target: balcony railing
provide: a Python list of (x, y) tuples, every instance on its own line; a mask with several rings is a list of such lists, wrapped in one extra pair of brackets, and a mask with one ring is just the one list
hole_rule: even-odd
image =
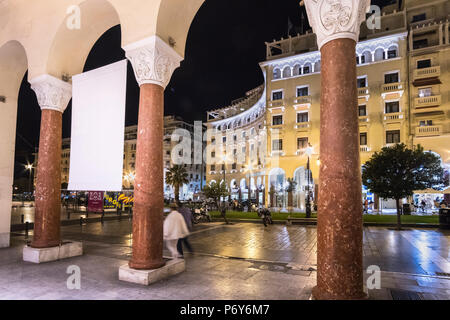
[(283, 100), (272, 100), (270, 101), (269, 102), (269, 107), (273, 108), (278, 107), (280, 107), (284, 106), (285, 101)]
[(309, 128), (310, 126), (310, 122), (303, 122), (301, 123), (297, 123), (294, 127), (294, 129), (301, 130), (305, 130)]
[(360, 123), (364, 123), (369, 122), (369, 117), (367, 116), (359, 116), (359, 121)]
[(440, 71), (440, 66), (435, 66), (433, 67), (418, 69), (414, 70), (414, 80), (429, 78), (439, 77), (441, 72)]
[(391, 113), (385, 114), (384, 119), (386, 121), (395, 121), (402, 120), (404, 119), (404, 115), (403, 112), (398, 112), (400, 113)]
[(442, 126), (440, 125), (436, 126), (427, 126), (417, 127), (416, 130), (416, 137), (421, 137), (440, 136), (442, 133)]
[(360, 88), (356, 89), (358, 90), (358, 94), (359, 98), (361, 96), (365, 96), (369, 94), (369, 88), (367, 87), (363, 87), (365, 88)]
[(420, 97), (415, 99), (415, 107), (418, 108), (429, 107), (433, 107), (440, 106), (441, 104), (441, 95), (434, 95), (436, 96)]
[(404, 90), (404, 86), (402, 82), (397, 82), (399, 83), (391, 83), (382, 85), (382, 93), (390, 93), (399, 91)]
[(300, 97), (295, 97), (293, 101), (295, 105), (296, 104), (310, 104), (312, 100), (311, 97), (312, 96), (302, 96)]
[(369, 152), (370, 151), (370, 147), (366, 146), (360, 146), (360, 152)]

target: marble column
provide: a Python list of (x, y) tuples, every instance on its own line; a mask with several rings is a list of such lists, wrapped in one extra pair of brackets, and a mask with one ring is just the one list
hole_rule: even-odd
[(70, 100), (72, 88), (70, 84), (62, 81), (50, 75), (43, 75), (30, 81), (32, 88), (35, 92), (42, 111), (41, 118), (37, 173), (35, 200), (35, 220), (33, 240), (30, 247), (39, 248), (47, 248), (57, 246), (61, 243), (60, 233), (61, 167), (62, 129), (62, 115)]
[(358, 138), (359, 132), (357, 105), (355, 49), (361, 22), (365, 20), (365, 13), (370, 4), (370, 0), (346, 0), (340, 1), (318, 0), (305, 0), (309, 20), (317, 37), (318, 45), (321, 52), (321, 87), (320, 156), (321, 161), (319, 186), (317, 262), (318, 266), (317, 285), (313, 290), (314, 299), (361, 299), (366, 297), (363, 287), (362, 236), (363, 232), (362, 215), (362, 192)]
[(136, 78), (140, 86), (140, 97), (137, 140), (135, 189), (134, 196), (132, 257), (129, 263), (129, 268), (141, 270), (153, 270), (164, 266), (163, 253), (164, 168), (163, 163), (164, 105), (164, 90), (169, 82), (173, 72), (179, 65), (182, 59), (173, 49), (157, 36), (153, 36), (125, 47), (126, 55), (133, 67)]

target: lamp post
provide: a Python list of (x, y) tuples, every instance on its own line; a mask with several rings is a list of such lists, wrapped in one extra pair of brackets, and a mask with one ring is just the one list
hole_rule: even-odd
[(313, 152), (313, 148), (310, 143), (308, 143), (308, 147), (306, 148), (306, 152), (308, 156), (307, 165), (307, 176), (308, 174), (307, 181), (307, 191), (306, 206), (305, 204), (306, 210), (306, 218), (311, 218), (311, 211), (310, 192), (310, 156), (311, 156)]
[(29, 192), (32, 193), (31, 179), (33, 166), (31, 165), (33, 164), (28, 164), (25, 166), (27, 171), (28, 170), (29, 170), (29, 174), (28, 189)]

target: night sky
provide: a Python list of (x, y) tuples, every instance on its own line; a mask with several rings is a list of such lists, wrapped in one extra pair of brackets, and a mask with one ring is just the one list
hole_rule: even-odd
[[(294, 35), (309, 28), (306, 16), (305, 9), (299, 6), (299, 0), (207, 0), (200, 9), (192, 24), (188, 35), (184, 61), (174, 74), (165, 92), (165, 115), (179, 115), (189, 122), (206, 119), (206, 111), (228, 105), (233, 100), (244, 96), (246, 91), (263, 84), (263, 75), (258, 64), (265, 60), (266, 50), (265, 43), (288, 37), (288, 25), (291, 25), (290, 34)], [(40, 111), (34, 92), (30, 89), (26, 74), (19, 93), (15, 165), (15, 178), (26, 175), (23, 164), (34, 161), (32, 154), (39, 143)], [(84, 72), (125, 59), (125, 54), (121, 47), (121, 33), (120, 26), (116, 26), (106, 32), (93, 47), (85, 65)], [(134, 76), (130, 63), (128, 63), (126, 118), (126, 125), (137, 124), (139, 95), (139, 88)], [(63, 115), (63, 137), (70, 137), (71, 111), (71, 103)], [(372, 0), (372, 4), (385, 4), (391, 0)]]

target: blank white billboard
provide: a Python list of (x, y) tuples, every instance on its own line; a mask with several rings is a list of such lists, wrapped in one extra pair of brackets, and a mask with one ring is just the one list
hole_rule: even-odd
[(69, 190), (88, 191), (121, 191), (122, 187), (124, 140), (125, 110), (126, 98), (127, 59), (107, 66), (72, 77), (73, 90), (71, 140)]

